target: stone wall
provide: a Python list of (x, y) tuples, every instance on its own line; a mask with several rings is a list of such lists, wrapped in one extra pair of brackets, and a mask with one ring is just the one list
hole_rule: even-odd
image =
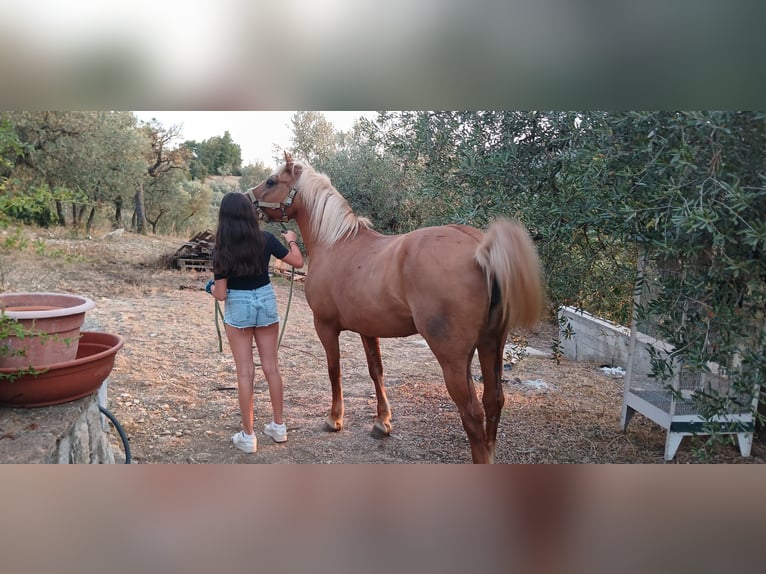
[(110, 443), (110, 422), (99, 410), (99, 392), (69, 403), (37, 408), (12, 408), (0, 407), (0, 463), (23, 464), (40, 463), (57, 464), (114, 464), (115, 458)]

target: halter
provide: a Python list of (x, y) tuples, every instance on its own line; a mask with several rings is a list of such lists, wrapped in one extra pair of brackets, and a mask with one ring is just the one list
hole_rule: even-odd
[(267, 202), (260, 201), (254, 196), (253, 191), (255, 188), (248, 189), (245, 193), (250, 199), (255, 206), (257, 212), (261, 218), (268, 222), (273, 221), (261, 208), (280, 209), (282, 213), (281, 222), (284, 223), (290, 221), (286, 213), (286, 209), (291, 206), (294, 199), (297, 193), (297, 189), (294, 186), (283, 201), (279, 203)]

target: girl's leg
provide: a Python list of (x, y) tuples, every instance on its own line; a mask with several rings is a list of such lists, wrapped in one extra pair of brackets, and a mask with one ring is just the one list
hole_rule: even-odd
[(238, 328), (225, 324), (226, 333), (235, 363), (238, 387), (238, 395), (243, 429), (246, 434), (253, 435), (254, 392), (253, 391), (254, 373), (253, 344), (254, 328)]
[(268, 384), (274, 423), (283, 424), (283, 384), (278, 363), (278, 344), (279, 322), (265, 327), (255, 327), (254, 336), (263, 372)]

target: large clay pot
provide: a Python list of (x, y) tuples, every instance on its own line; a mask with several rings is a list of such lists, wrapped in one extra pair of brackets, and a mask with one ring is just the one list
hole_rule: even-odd
[(112, 370), (117, 351), (123, 346), (124, 340), (120, 335), (87, 331), (82, 333), (76, 359), (65, 362), (35, 367), (35, 374), (26, 373), (16, 377), (17, 370), (10, 368), (0, 368), (0, 405), (18, 407), (38, 407), (65, 403), (84, 397), (97, 391)]
[(0, 354), (0, 368), (24, 368), (58, 363), (74, 360), (77, 354), (81, 328), (84, 322), (85, 312), (93, 308), (96, 304), (87, 297), (60, 293), (0, 293), (0, 308), (5, 315), (17, 321), (26, 329), (32, 332), (32, 336), (17, 337), (13, 335), (0, 343), (6, 347)]

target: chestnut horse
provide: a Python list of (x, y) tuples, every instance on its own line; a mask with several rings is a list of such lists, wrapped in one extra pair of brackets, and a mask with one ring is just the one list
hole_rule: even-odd
[[(305, 297), (313, 313), (316, 332), (325, 350), (332, 393), (332, 406), (325, 426), (331, 431), (342, 430), (344, 411), (338, 334), (345, 329), (360, 334), (377, 398), (377, 413), (371, 434), (378, 438), (391, 434), (391, 412), (384, 385), (379, 338), (402, 337), (420, 333), (441, 365), (447, 390), (457, 407), (470, 444), (473, 463), (493, 462), (498, 424), (505, 398), (501, 382), (504, 347), (510, 327), (529, 328), (539, 321), (543, 303), (542, 275), (536, 250), (523, 226), (500, 218), (490, 225), (486, 233), (465, 225), (450, 225), (418, 229), (402, 235), (384, 235), (371, 229), (370, 221), (355, 214), (327, 176), (314, 170), (310, 165), (294, 162), (286, 152), (284, 164), (264, 182), (246, 192), (266, 220), (297, 221), (311, 265), (305, 284)], [(480, 403), (471, 377), (471, 363), (477, 350), (483, 378), (483, 395)]]

